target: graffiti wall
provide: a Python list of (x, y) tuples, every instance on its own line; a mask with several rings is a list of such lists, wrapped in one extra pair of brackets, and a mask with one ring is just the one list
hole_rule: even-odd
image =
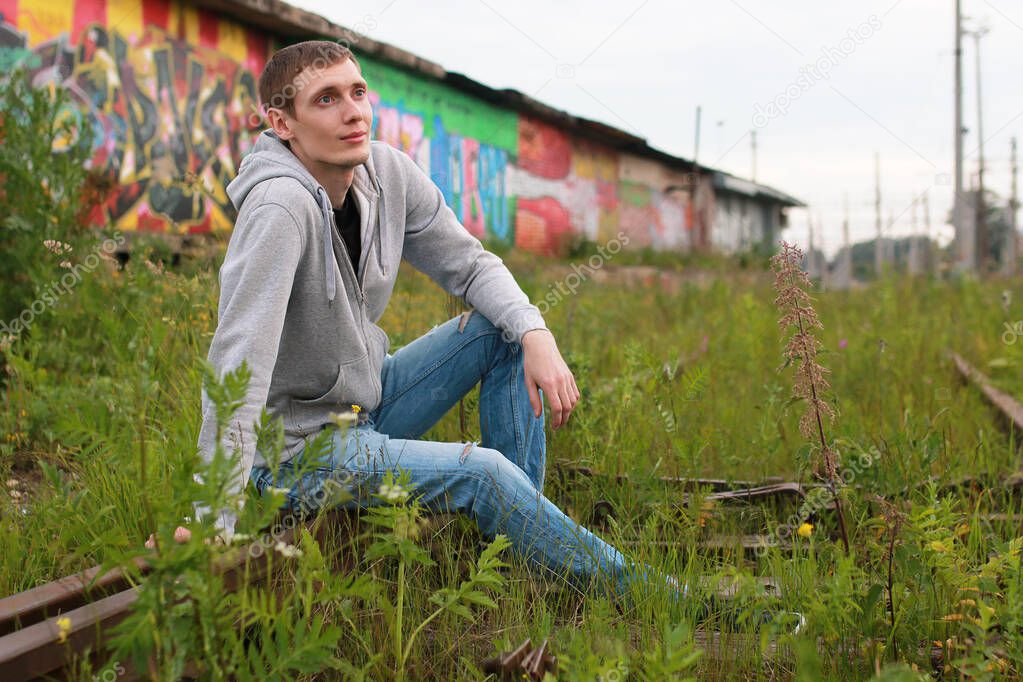
[(94, 167), (109, 172), (116, 180), (116, 190), (95, 218), (109, 218), (123, 230), (200, 232), (231, 227), (234, 215), (224, 190), (260, 127), (249, 115), (257, 98), (254, 74), (260, 71), (271, 49), (265, 36), (248, 32), (210, 13), (169, 0), (0, 0), (0, 52), (5, 70), (18, 63), (28, 66), (37, 84), (56, 83), (66, 88), (94, 133)]
[[(96, 222), (110, 220), (123, 230), (192, 233), (231, 229), (235, 213), (224, 191), (262, 125), (256, 111), (258, 73), (281, 41), (276, 37), (177, 0), (0, 0), (0, 66), (6, 72), (18, 64), (26, 66), (37, 84), (55, 83), (68, 91), (84, 124), (94, 131), (93, 166), (116, 180), (116, 190), (95, 215)], [(429, 78), (359, 55), (374, 107), (374, 137), (405, 151), (430, 175), (466, 228), (477, 237), (502, 240), (535, 253), (555, 253), (574, 237), (606, 242), (621, 230), (630, 235), (630, 246), (686, 250), (701, 241), (693, 227), (700, 221), (684, 177), (651, 160), (632, 157), (474, 97)]]
[(517, 115), (437, 83), (359, 56), (374, 107), (374, 137), (403, 150), (415, 159), (441, 189), (448, 204), (471, 233), (480, 238), (487, 237), (510, 240), (515, 209), (513, 198), (508, 189), (508, 167), (516, 152), (517, 136)]

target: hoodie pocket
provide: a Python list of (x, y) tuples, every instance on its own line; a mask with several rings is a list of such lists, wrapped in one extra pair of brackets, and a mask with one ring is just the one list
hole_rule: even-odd
[(337, 374), (332, 386), (323, 394), (314, 398), (291, 398), (290, 404), (291, 410), (292, 424), (295, 431), (302, 434), (306, 434), (317, 431), (329, 422), (328, 417), (331, 412), (337, 412), (348, 405), (342, 405), (342, 401), (345, 397), (348, 375), (352, 373), (352, 366), (360, 363), (365, 364), (368, 360), (368, 352), (364, 352), (360, 357), (346, 362), (337, 366)]

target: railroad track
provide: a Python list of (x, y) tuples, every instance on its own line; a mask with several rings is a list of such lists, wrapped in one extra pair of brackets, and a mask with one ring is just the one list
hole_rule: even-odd
[[(93, 669), (102, 670), (114, 663), (118, 666), (117, 681), (122, 682), (146, 678), (147, 674), (134, 669), (129, 662), (111, 661), (108, 646), (110, 629), (126, 618), (138, 597), (138, 579), (149, 573), (150, 567), (144, 558), (136, 558), (131, 571), (120, 568), (104, 570), (100, 565), (0, 600), (0, 680), (14, 682), (39, 678), (66, 679), (83, 652), (88, 651)], [(267, 550), (279, 541), (293, 545), (304, 526), (320, 540), (324, 530), (346, 512), (335, 511), (305, 522), (284, 514), (256, 542), (231, 548), (217, 557), (214, 571), (223, 577), (225, 590), (232, 592), (267, 578), (271, 569)], [(728, 489), (724, 481), (705, 479), (681, 480), (672, 481), (687, 488), (710, 487), (713, 499), (753, 502), (779, 496), (800, 498), (806, 494), (798, 483), (775, 483), (763, 486), (740, 481), (738, 489)], [(63, 635), (57, 621), (64, 618), (70, 622)], [(715, 538), (711, 544), (724, 546), (730, 543), (727, 538)], [(714, 633), (706, 633), (705, 637), (714, 642), (720, 638)], [(738, 538), (743, 545), (753, 544), (749, 537)]]
[(996, 410), (1007, 425), (1018, 434), (1023, 433), (1023, 405), (1012, 396), (994, 387), (989, 378), (956, 353), (950, 351), (948, 355), (955, 365), (960, 375), (968, 382), (978, 388), (987, 400)]
[[(94, 669), (102, 669), (112, 663), (107, 647), (109, 630), (126, 618), (138, 597), (139, 586), (128, 572), (120, 568), (104, 571), (99, 565), (81, 572), (0, 600), (0, 681), (15, 682), (39, 678), (64, 679), (72, 672), (70, 668), (85, 650), (89, 650)], [(269, 556), (277, 540), (293, 545), (303, 526), (315, 534), (321, 531), (315, 520), (301, 522), (292, 516), (282, 516), (258, 541), (227, 549), (215, 559), (214, 572), (222, 576), (226, 592), (233, 592), (248, 584), (254, 584), (268, 577), (271, 566)], [(117, 661), (117, 682), (126, 682), (144, 677), (127, 662)], [(145, 559), (135, 559), (138, 575), (144, 576), (150, 571)], [(71, 625), (62, 632), (57, 620), (67, 618)]]

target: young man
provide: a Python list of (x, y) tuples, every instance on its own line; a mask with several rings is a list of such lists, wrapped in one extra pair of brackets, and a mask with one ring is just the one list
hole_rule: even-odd
[[(407, 469), (423, 506), (432, 511), (470, 514), (485, 535), (507, 534), (516, 553), (537, 567), (586, 585), (597, 579), (615, 591), (637, 574), (618, 551), (575, 523), (543, 495), (546, 442), (541, 398), (546, 397), (557, 429), (567, 421), (580, 396), (576, 384), (537, 308), (530, 303), (505, 266), (461, 225), (430, 178), (405, 153), (370, 139), (373, 113), (359, 65), (347, 48), (321, 40), (287, 46), (272, 57), (260, 78), (259, 89), (269, 123), (227, 190), (239, 213), (220, 274), (219, 322), (208, 355), (219, 376), (246, 361), (252, 373), (247, 396), (223, 438), (226, 450), (242, 450), (234, 493), (251, 483), (261, 492), (269, 486), (288, 489), (286, 508), (312, 511), (330, 503), (331, 483), (347, 485), (354, 497), (348, 505), (370, 505), (386, 470)], [(402, 258), (475, 309), (441, 325), (391, 355), (386, 333), (376, 324), (385, 311)], [(481, 443), (446, 443), (417, 440), (479, 382)], [(285, 425), (284, 462), (273, 472), (256, 446), (254, 427), (264, 407)], [(333, 431), (329, 457), (316, 463), (305, 462), (305, 444), (351, 406), (360, 406), (353, 428)], [(216, 414), (204, 391), (200, 451), (208, 461), (215, 450)], [(226, 539), (234, 533), (235, 515), (225, 509), (214, 520)]]

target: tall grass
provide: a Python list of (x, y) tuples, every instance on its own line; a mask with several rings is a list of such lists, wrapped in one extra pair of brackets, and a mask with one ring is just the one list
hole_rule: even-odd
[[(837, 546), (838, 523), (826, 504), (811, 495), (801, 511), (813, 513), (810, 533), (782, 533), (801, 510), (787, 503), (725, 507), (661, 481), (662, 476), (761, 480), (773, 477), (811, 481), (813, 447), (799, 436), (801, 404), (790, 399), (769, 272), (717, 263), (713, 277), (683, 281), (676, 293), (589, 281), (546, 315), (584, 395), (567, 427), (549, 435), (547, 496), (633, 557), (677, 575), (694, 587), (694, 599), (678, 604), (660, 589), (638, 587), (628, 608), (504, 562), (464, 517), (439, 517), (426, 526), (395, 521), (415, 506), (388, 507), (381, 525), (362, 519), (277, 550), (273, 579), (227, 597), (209, 569), (218, 547), (202, 544), (203, 534), (179, 547), (169, 535), (193, 507), (194, 479), (203, 361), (215, 323), (219, 256), (170, 271), (143, 244), (124, 268), (107, 259), (35, 318), (30, 332), (2, 342), (0, 472), (9, 489), (0, 503), (0, 592), (12, 593), (98, 563), (116, 564), (143, 553), (159, 566), (136, 613), (122, 633), (121, 654), (156, 657), (158, 679), (174, 679), (187, 656), (200, 663), (205, 677), (313, 679), (479, 679), (481, 660), (522, 641), (550, 639), (564, 680), (680, 678), (917, 679), (931, 668), (930, 651), (938, 642), (950, 672), (979, 679), (1022, 674), (1023, 664), (1019, 497), (999, 488), (947, 487), (966, 476), (1000, 483), (1019, 467), (1016, 446), (975, 391), (959, 383), (943, 352), (955, 348), (1013, 391), (1023, 388), (1009, 373), (1022, 346), (1002, 342), (1005, 322), (1016, 319), (1019, 282), (888, 277), (861, 290), (815, 292), (821, 350), (842, 417), (828, 435), (842, 462), (867, 462), (843, 493), (850, 553)], [(411, 269), (403, 269), (383, 324), (396, 349), (448, 318), (446, 296)], [(810, 625), (796, 640), (775, 629), (700, 620), (697, 601), (721, 578), (733, 584), (737, 609), (751, 616), (766, 607), (803, 611)], [(535, 300), (565, 271), (562, 264), (507, 254), (506, 260)], [(730, 543), (708, 550), (704, 540), (753, 532), (784, 541), (755, 554)], [(250, 527), (269, 518), (278, 499), (249, 493)], [(455, 410), (425, 436), (432, 440), (463, 440)], [(703, 645), (695, 633), (700, 626), (725, 628), (719, 645)], [(40, 248), (41, 272), (59, 272), (62, 255)], [(466, 426), (477, 431), (477, 392), (465, 398)], [(158, 554), (141, 548), (154, 526), (163, 534)], [(100, 235), (89, 235), (70, 255), (82, 259)], [(610, 503), (610, 517), (594, 518), (596, 501)], [(769, 591), (757, 577), (771, 576), (779, 590)], [(21, 237), (39, 240), (63, 236), (30, 232)], [(574, 475), (577, 466), (590, 467), (593, 476)]]

